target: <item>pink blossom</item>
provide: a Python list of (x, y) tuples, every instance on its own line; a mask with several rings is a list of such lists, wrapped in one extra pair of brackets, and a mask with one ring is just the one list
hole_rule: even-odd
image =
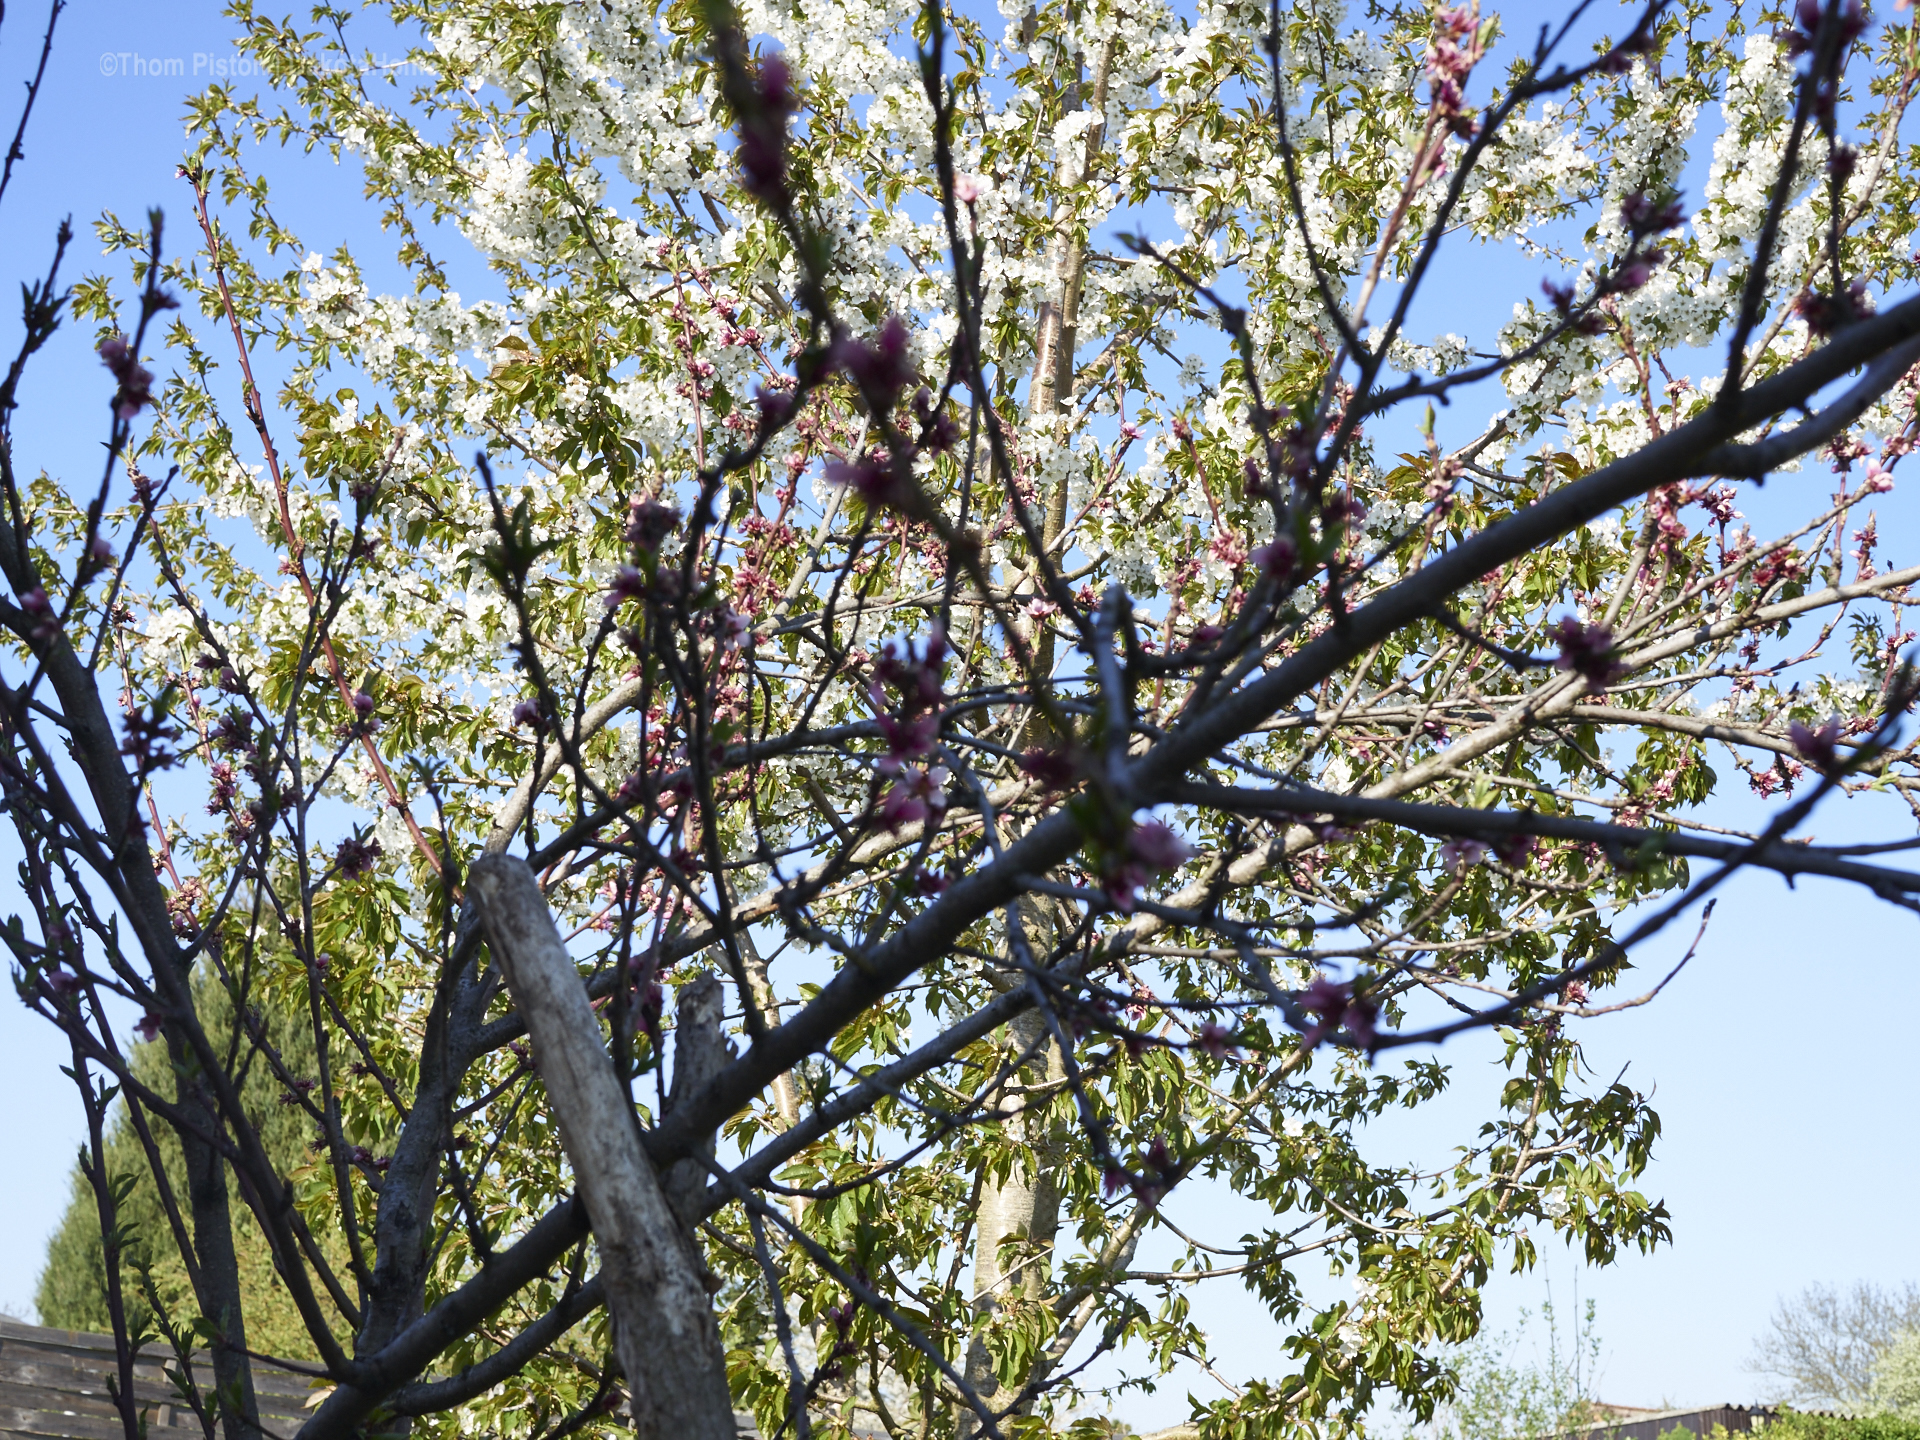
[(1824, 773), (1833, 773), (1841, 763), (1837, 748), (1841, 728), (1838, 719), (1830, 718), (1816, 729), (1795, 720), (1789, 727), (1790, 741), (1796, 753), (1809, 764)]
[(914, 373), (909, 351), (909, 336), (904, 320), (892, 315), (869, 342), (844, 337), (833, 345), (831, 360), (865, 391), (884, 399), (888, 406), (911, 381)]
[(1711, 489), (1703, 489), (1695, 498), (1718, 524), (1725, 525), (1741, 517), (1741, 513), (1733, 508), (1737, 493), (1729, 486), (1724, 485)]
[(1049, 791), (1061, 791), (1070, 787), (1077, 777), (1077, 767), (1071, 754), (1066, 751), (1032, 747), (1024, 752), (1018, 761), (1019, 769), (1042, 782), (1044, 788)]
[(849, 488), (870, 506), (891, 508), (898, 504), (900, 485), (890, 465), (870, 459), (857, 462), (829, 461), (825, 467), (825, 477), (828, 483)]
[(1554, 668), (1580, 674), (1588, 680), (1588, 694), (1600, 694), (1624, 673), (1626, 668), (1617, 657), (1610, 628), (1604, 624), (1584, 624), (1572, 616), (1565, 616), (1551, 632), (1561, 651)]
[(1298, 995), (1299, 1009), (1318, 1018), (1303, 1031), (1303, 1044), (1309, 1049), (1316, 1047), (1327, 1036), (1344, 1027), (1356, 1042), (1371, 1049), (1376, 1039), (1375, 1022), (1378, 1008), (1365, 997), (1356, 995), (1353, 983), (1335, 981), (1324, 975), (1319, 975)]
[(876, 722), (887, 745), (887, 753), (877, 765), (882, 774), (900, 774), (907, 762), (921, 760), (933, 751), (938, 737), (940, 718), (937, 713), (927, 713), (912, 719), (901, 719), (885, 713), (876, 716)]
[(126, 337), (117, 334), (100, 343), (97, 353), (118, 382), (119, 388), (114, 400), (114, 412), (121, 420), (129, 420), (151, 401), (150, 388), (153, 377), (139, 362)]
[(1219, 1023), (1209, 1021), (1201, 1025), (1195, 1033), (1194, 1046), (1213, 1059), (1218, 1061), (1227, 1059), (1235, 1053), (1231, 1032)]
[(749, 617), (736, 611), (729, 605), (723, 605), (712, 618), (712, 628), (716, 640), (725, 650), (740, 650), (751, 640), (752, 623)]
[(882, 801), (879, 813), (880, 824), (891, 833), (911, 824), (937, 818), (944, 813), (948, 803), (944, 788), (949, 776), (944, 766), (935, 766), (928, 769), (909, 767), (902, 769)]
[(994, 190), (994, 182), (988, 177), (972, 174), (960, 174), (955, 177), (954, 186), (955, 201), (963, 205), (972, 206)]
[(647, 593), (647, 581), (643, 573), (633, 566), (621, 566), (617, 570), (604, 598), (604, 604), (610, 609), (616, 608), (627, 601), (643, 599)]
[(1135, 826), (1129, 838), (1129, 849), (1133, 857), (1149, 868), (1159, 871), (1175, 869), (1192, 855), (1192, 849), (1165, 823), (1154, 820)]
[(1274, 575), (1283, 584), (1293, 573), (1297, 564), (1298, 552), (1292, 537), (1282, 536), (1269, 543), (1254, 549), (1248, 557), (1254, 564)]
[(625, 537), (627, 542), (647, 551), (655, 551), (680, 522), (681, 511), (652, 497), (637, 496), (630, 501)]
[(1463, 868), (1470, 868), (1480, 863), (1487, 853), (1487, 846), (1482, 842), (1467, 838), (1454, 838), (1443, 843), (1438, 853), (1441, 864), (1450, 873), (1457, 873)]

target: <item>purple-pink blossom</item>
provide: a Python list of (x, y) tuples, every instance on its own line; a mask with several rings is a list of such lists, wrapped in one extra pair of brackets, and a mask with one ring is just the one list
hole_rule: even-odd
[(870, 396), (876, 397), (888, 408), (914, 378), (914, 370), (909, 350), (909, 335), (904, 321), (898, 316), (890, 316), (870, 340), (860, 340), (845, 335), (833, 345), (831, 361)]
[(891, 466), (883, 461), (866, 458), (858, 461), (829, 461), (825, 467), (825, 477), (828, 483), (850, 489), (870, 506), (888, 508), (896, 506), (900, 496), (900, 486)]
[(1077, 777), (1077, 766), (1071, 752), (1032, 746), (1022, 754), (1018, 762), (1019, 768), (1025, 773), (1040, 781), (1047, 791), (1062, 791), (1071, 787)]
[(649, 552), (657, 550), (666, 537), (678, 526), (682, 517), (679, 509), (648, 496), (636, 496), (630, 501), (625, 537), (629, 543)]
[(634, 566), (621, 566), (616, 571), (603, 602), (611, 610), (630, 600), (639, 600), (645, 597), (648, 588), (646, 576)]
[(1585, 624), (1571, 615), (1560, 621), (1551, 633), (1560, 650), (1554, 668), (1579, 674), (1587, 678), (1589, 694), (1600, 694), (1624, 673), (1626, 668), (1617, 656), (1610, 627), (1602, 623)]
[(1129, 840), (1129, 849), (1133, 856), (1143, 864), (1157, 871), (1166, 871), (1177, 867), (1193, 855), (1191, 848), (1164, 822), (1153, 820), (1135, 826)]
[(1684, 208), (1677, 194), (1661, 200), (1642, 190), (1629, 195), (1622, 201), (1621, 214), (1623, 223), (1628, 230), (1637, 235), (1649, 235), (1677, 228), (1684, 216)]
[(116, 334), (101, 343), (97, 351), (103, 363), (115, 377), (119, 387), (113, 402), (115, 415), (122, 420), (130, 420), (151, 401), (150, 389), (153, 376), (139, 361), (125, 335)]
[(1377, 1037), (1375, 1026), (1377, 1007), (1372, 1001), (1357, 993), (1353, 983), (1337, 981), (1320, 974), (1297, 997), (1300, 1009), (1316, 1019), (1303, 1030), (1303, 1044), (1310, 1050), (1328, 1036), (1343, 1028), (1360, 1045), (1372, 1049)]
[(929, 767), (908, 766), (901, 769), (881, 802), (879, 817), (881, 825), (891, 833), (913, 823), (937, 819), (949, 805), (944, 788), (949, 776), (944, 766)]
[(1833, 773), (1841, 763), (1837, 747), (1841, 734), (1841, 726), (1837, 718), (1830, 718), (1815, 729), (1797, 720), (1790, 724), (1789, 737), (1795, 752), (1806, 762), (1824, 773)]
[(762, 60), (753, 93), (754, 102), (751, 112), (741, 115), (736, 153), (744, 189), (768, 204), (778, 204), (786, 193), (786, 123), (797, 107), (788, 66), (777, 54)]

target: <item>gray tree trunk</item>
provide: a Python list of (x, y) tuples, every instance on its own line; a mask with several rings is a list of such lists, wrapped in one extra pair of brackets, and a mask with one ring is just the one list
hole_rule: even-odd
[(618, 1353), (630, 1388), (633, 1419), (638, 1440), (736, 1440), (720, 1335), (706, 1286), (706, 1269), (691, 1238), (676, 1219), (656, 1170), (641, 1145), (632, 1101), (614, 1070), (580, 977), (528, 865), (518, 858), (495, 855), (474, 862), (468, 884), (517, 1007), (526, 1021), (539, 1075), (547, 1090), (596, 1240)]
[[(983, 1176), (976, 1216), (976, 1252), (971, 1296), (976, 1324), (985, 1323), (1012, 1304), (1041, 1302), (1051, 1281), (1053, 1249), (1058, 1235), (1060, 1196), (1050, 1158), (1059, 1148), (1060, 1137), (1048, 1117), (1049, 1107), (1043, 1102), (1005, 1122), (1007, 1140), (1033, 1148), (1036, 1163), (1016, 1162), (1003, 1181)], [(969, 1344), (965, 1375), (982, 1399), (999, 1410), (1011, 1405), (1025, 1377), (1018, 1377), (1013, 1385), (1001, 1387), (988, 1347), (976, 1336)], [(1027, 1086), (1058, 1079), (1063, 1071), (1057, 1047), (1048, 1042), (1018, 1080)], [(1030, 1010), (1009, 1025), (1009, 1040), (1016, 1055), (1042, 1041), (1046, 1021)], [(979, 1417), (968, 1408), (959, 1415), (959, 1440), (970, 1440), (984, 1431)], [(1030, 1104), (1024, 1097), (1002, 1097), (1002, 1103)]]

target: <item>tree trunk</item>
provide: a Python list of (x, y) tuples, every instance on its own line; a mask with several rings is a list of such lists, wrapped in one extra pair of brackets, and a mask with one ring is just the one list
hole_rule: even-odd
[(476, 860), (468, 879), (493, 951), (528, 1029), (539, 1074), (548, 1092), (596, 1239), (617, 1351), (631, 1391), (633, 1419), (638, 1440), (735, 1440), (736, 1433), (718, 1328), (704, 1280), (706, 1272), (691, 1238), (678, 1223), (654, 1166), (642, 1147), (631, 1099), (616, 1074), (579, 975), (527, 864), (518, 858), (496, 855)]
[[(976, 1216), (976, 1250), (972, 1294), (975, 1325), (982, 1325), (1011, 1304), (1041, 1302), (1051, 1281), (1052, 1255), (1058, 1232), (1060, 1197), (1053, 1160), (1063, 1148), (1057, 1126), (1050, 1123), (1048, 1104), (1031, 1105), (1025, 1096), (1000, 1096), (1001, 1102), (1013, 1101), (1023, 1112), (1005, 1122), (1008, 1141), (1031, 1146), (1036, 1153), (1033, 1165), (1018, 1159), (1002, 1182), (984, 1176)], [(965, 1377), (985, 1402), (1000, 1409), (1011, 1404), (1022, 1382), (1001, 1386), (988, 1348), (977, 1335), (969, 1344)], [(1057, 1046), (1044, 1041), (1034, 1060), (1016, 1078), (1024, 1086), (1055, 1081), (1065, 1073)], [(1045, 1020), (1030, 1010), (1008, 1025), (1012, 1053), (1019, 1054), (1045, 1039)], [(959, 1416), (959, 1440), (971, 1440), (983, 1431), (979, 1417), (968, 1409)]]
[[(1048, 1103), (1024, 1109), (1006, 1124), (1008, 1140), (1033, 1148), (1037, 1164), (1016, 1163), (1003, 1182), (983, 1175), (975, 1223), (976, 1251), (972, 1300), (976, 1327), (1012, 1302), (1040, 1302), (1048, 1290), (1061, 1199), (1050, 1158), (1064, 1151), (1064, 1131), (1048, 1119)], [(1035, 365), (1029, 393), (1032, 416), (1053, 421), (1057, 438), (1066, 442), (1064, 414), (1073, 401), (1078, 319), (1086, 262), (1079, 206), (1069, 197), (1055, 215), (1050, 267), (1059, 298), (1045, 299), (1037, 316)], [(1111, 39), (1100, 50), (1087, 103), (1102, 117), (1087, 131), (1078, 170), (1066, 159), (1061, 178), (1068, 189), (1087, 182), (1104, 140), (1104, 120), (1114, 48)], [(976, 1336), (969, 1344), (965, 1377), (984, 1401), (1001, 1408), (1011, 1404), (1025, 1380), (1001, 1387), (987, 1346)], [(1068, 486), (1063, 478), (1047, 496), (1042, 528), (1043, 543), (1051, 550), (1068, 523)], [(1056, 1045), (1043, 1043), (1024, 1073), (1025, 1083), (1062, 1081), (1065, 1069)], [(1044, 1039), (1045, 1020), (1030, 1011), (1009, 1025), (1014, 1054), (1021, 1054)], [(1053, 927), (1038, 907), (1026, 903), (1021, 918), (1036, 955), (1045, 953)], [(1055, 659), (1051, 629), (1036, 623), (1028, 637), (1035, 647), (1037, 670), (1050, 674)], [(1022, 744), (1049, 746), (1062, 742), (1036, 713)], [(979, 1417), (967, 1410), (959, 1418), (959, 1440), (970, 1440), (982, 1431)], [(1083, 79), (1077, 75), (1067, 91), (1064, 110), (1081, 109)], [(1032, 586), (1040, 594), (1043, 557), (1033, 557)], [(1018, 970), (1008, 969), (1003, 983), (1025, 983)]]

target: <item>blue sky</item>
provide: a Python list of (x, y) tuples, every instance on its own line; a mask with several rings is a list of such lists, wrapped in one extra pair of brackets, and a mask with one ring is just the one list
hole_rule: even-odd
[[(1915, 918), (1827, 884), (1746, 877), (1729, 886), (1696, 960), (1653, 1006), (1597, 1021), (1583, 1032), (1593, 1071), (1656, 1089), (1666, 1131), (1646, 1187), (1674, 1212), (1674, 1245), (1577, 1278), (1581, 1298), (1596, 1298), (1603, 1349), (1600, 1393), (1622, 1404), (1712, 1403), (1753, 1398), (1759, 1384), (1739, 1363), (1778, 1295), (1812, 1282), (1920, 1278), (1920, 1239), (1908, 1216), (1920, 1183), (1914, 1096), (1920, 1070), (1904, 1028), (1920, 1009)], [(59, 217), (71, 213), (81, 230), (69, 276), (100, 265), (87, 221), (108, 207), (131, 219), (163, 203), (184, 247), (189, 195), (173, 172), (183, 149), (180, 96), (229, 51), (229, 27), (209, 0), (170, 0), (164, 7), (113, 0), (74, 0), (21, 165), (0, 210), (1, 296), (42, 267)], [(64, 1205), (82, 1115), (59, 1068), (65, 1047), (7, 993), (0, 998), (0, 1131), (11, 1181), (0, 1193), (0, 1307), (28, 1316), (44, 1241)], [(31, 373), (17, 422), (19, 465), (89, 483), (96, 474), (108, 387), (83, 333), (65, 332)], [(1454, 1096), (1378, 1131), (1379, 1151), (1433, 1162), (1472, 1136), (1500, 1080), (1487, 1040), (1462, 1041), (1444, 1052), (1461, 1077)], [(302, 188), (280, 193), (281, 212), (316, 250), (350, 239), (367, 259), (390, 252), (358, 207), (355, 177), (317, 157), (302, 166)], [(1272, 1330), (1257, 1307), (1223, 1291), (1204, 1311), (1231, 1369), (1279, 1370), (1259, 1349)], [(1890, 804), (1853, 803), (1818, 816), (1820, 838), (1910, 834), (1912, 823)], [(13, 98), (41, 17), (16, 4), (0, 37), (0, 93)], [(1541, 1273), (1494, 1282), (1490, 1318), (1497, 1329), (1546, 1297)], [(1920, 530), (1893, 496), (1882, 515), (1888, 562), (1903, 563), (1920, 547)], [(1755, 824), (1761, 808), (1743, 793), (1714, 801), (1710, 817), (1720, 824)], [(1565, 1315), (1575, 1282), (1575, 1263), (1549, 1246), (1546, 1268)], [(1142, 1427), (1183, 1417), (1178, 1385), (1130, 1416)], [(1692, 937), (1691, 920), (1650, 948), (1641, 972), (1657, 973)], [(1779, 480), (1742, 509), (1785, 507), (1812, 477)], [(17, 336), (17, 313), (0, 314), (0, 347)], [(1538, 277), (1514, 275), (1514, 298), (1530, 293)], [(1230, 1203), (1210, 1220), (1231, 1233)]]

